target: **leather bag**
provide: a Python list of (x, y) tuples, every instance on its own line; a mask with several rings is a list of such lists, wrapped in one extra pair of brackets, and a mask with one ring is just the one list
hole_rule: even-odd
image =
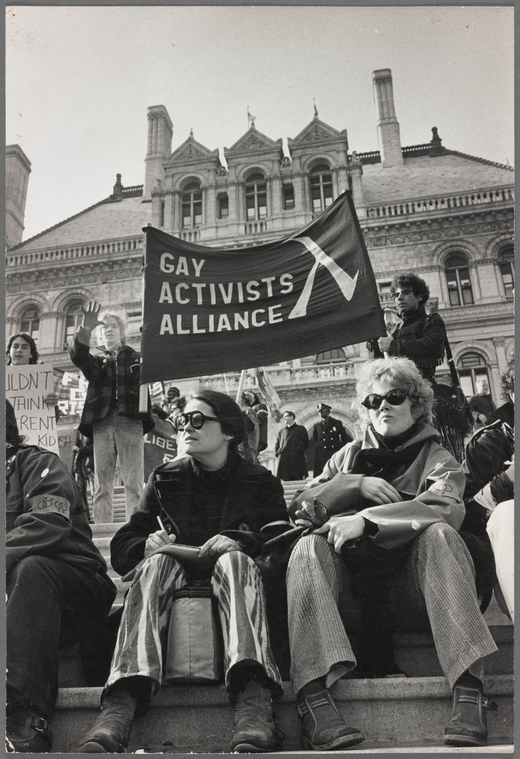
[(222, 635), (218, 617), (217, 602), (209, 586), (187, 586), (174, 592), (172, 608), (169, 627), (164, 681), (168, 683), (220, 683), (224, 676)]

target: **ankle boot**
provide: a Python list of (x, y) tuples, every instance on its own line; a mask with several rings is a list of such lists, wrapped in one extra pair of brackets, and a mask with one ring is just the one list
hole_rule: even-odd
[(272, 706), (271, 691), (258, 682), (251, 681), (239, 692), (235, 706), (234, 733), (230, 748), (231, 752), (242, 753), (256, 753), (276, 751), (280, 746), (280, 738), (281, 734), (276, 727)]
[(51, 751), (53, 737), (50, 727), (50, 723), (42, 716), (34, 711), (26, 710), (15, 712), (7, 716), (6, 725), (6, 753), (45, 753)]
[(364, 740), (364, 736), (358, 729), (348, 726), (339, 712), (327, 688), (316, 693), (312, 693), (305, 697), (297, 706), (297, 713), (301, 720), (302, 738), (302, 749), (309, 750), (324, 751), (350, 747), (359, 744)]
[(121, 685), (116, 685), (102, 700), (101, 711), (90, 731), (83, 737), (77, 749), (78, 753), (125, 753), (128, 745), (135, 711), (137, 702), (128, 689)]
[(444, 732), (444, 744), (462, 747), (483, 746), (487, 745), (487, 730), (486, 709), (497, 710), (497, 705), (482, 694), (479, 688), (472, 688), (455, 685), (453, 692), (453, 703), (451, 719)]

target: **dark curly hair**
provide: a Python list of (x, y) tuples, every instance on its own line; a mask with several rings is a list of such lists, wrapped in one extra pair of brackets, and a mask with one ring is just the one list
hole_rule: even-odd
[(421, 298), (421, 304), (424, 305), (430, 297), (430, 291), (426, 282), (421, 278), (411, 272), (402, 272), (404, 273), (394, 275), (391, 284), (390, 291), (393, 297), (399, 287), (409, 287), (412, 289), (413, 293), (416, 298)]
[(35, 364), (38, 362), (39, 356), (34, 339), (28, 334), (21, 332), (23, 333), (18, 333), (10, 337), (7, 344), (6, 353), (7, 364), (10, 365), (11, 363), (10, 350), (13, 343), (17, 338), (21, 338), (29, 344), (31, 353), (29, 361), (29, 364)]

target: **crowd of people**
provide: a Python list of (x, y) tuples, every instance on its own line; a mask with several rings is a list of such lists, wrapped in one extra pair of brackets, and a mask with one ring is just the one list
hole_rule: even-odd
[[(272, 704), (283, 692), (280, 663), (272, 633), (272, 587), (284, 596), (290, 672), (305, 750), (332, 751), (356, 746), (366, 738), (359, 727), (351, 726), (334, 700), (334, 686), (341, 678), (404, 676), (394, 658), (393, 632), (409, 620), (414, 629), (431, 629), (441, 668), (452, 691), (452, 710), (441, 739), (448, 746), (486, 746), (486, 710), (494, 706), (485, 694), (484, 659), (497, 649), (483, 615), (493, 589), (501, 609), (514, 621), (513, 548), (514, 496), (514, 361), (503, 376), (504, 406), (494, 407), (485, 382), (469, 403), (478, 429), (468, 442), (463, 463), (443, 446), (435, 415), (435, 370), (444, 358), (445, 329), (441, 317), (426, 315), (427, 286), (412, 273), (398, 276), (392, 285), (403, 324), (372, 344), (374, 355), (358, 377), (354, 407), (364, 433), (354, 440), (329, 403), (318, 402), (319, 420), (309, 433), (292, 410), (285, 410), (273, 451), (278, 460), (276, 476), (258, 462), (268, 445), (268, 408), (256, 393), (244, 389), (236, 402), (226, 394), (204, 389), (184, 395), (172, 385), (157, 405), (139, 387), (139, 354), (126, 344), (125, 325), (119, 317), (90, 302), (70, 345), (70, 357), (89, 383), (76, 443), (74, 476), (54, 453), (23, 443), (12, 406), (6, 401), (7, 529), (7, 752), (35, 753), (52, 751), (51, 722), (57, 695), (59, 646), (67, 639), (82, 640), (86, 671), (93, 656), (108, 661), (103, 645), (111, 646), (99, 714), (76, 748), (79, 753), (125, 753), (135, 718), (144, 717), (164, 681), (174, 603), (179, 591), (196, 589), (213, 597), (223, 640), (223, 680), (235, 712), (231, 752), (270, 752), (282, 749), (282, 736)], [(84, 479), (93, 478), (93, 521), (110, 523), (116, 461), (120, 468), (126, 494), (127, 518), (110, 542), (110, 566), (129, 582), (116, 638), (108, 635), (108, 617), (116, 593), (105, 562), (93, 542)], [(8, 341), (7, 363), (35, 363), (39, 357), (33, 340), (22, 333)], [(155, 432), (172, 443), (166, 456), (146, 462), (146, 439)], [(305, 481), (292, 506), (287, 509), (282, 481)], [(359, 630), (349, 631), (344, 615), (359, 610)], [(289, 536), (274, 572), (268, 556)], [(100, 329), (104, 346), (94, 352), (89, 344), (94, 329)]]

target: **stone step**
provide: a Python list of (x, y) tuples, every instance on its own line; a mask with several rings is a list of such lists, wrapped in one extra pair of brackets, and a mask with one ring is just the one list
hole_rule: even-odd
[[(444, 677), (413, 677), (404, 679), (364, 680), (342, 680), (336, 685), (335, 696), (339, 709), (348, 721), (363, 731), (368, 741), (353, 750), (382, 751), (408, 746), (409, 752), (420, 752), (420, 747), (441, 747), (444, 728), (451, 714), (451, 693)], [(233, 712), (223, 685), (209, 686), (194, 685), (190, 686), (165, 686), (154, 701), (148, 714), (135, 721), (128, 753), (149, 745), (155, 746), (169, 740), (171, 753), (211, 753), (228, 752), (232, 730)], [(89, 729), (98, 712), (101, 688), (74, 688), (60, 690), (52, 726), (55, 737), (53, 752), (72, 752), (82, 735)], [(513, 741), (513, 700), (514, 686), (512, 674), (486, 677), (486, 694), (498, 704), (498, 711), (487, 711), (489, 745), (511, 745)], [(301, 748), (299, 725), (295, 710), (295, 702), (290, 683), (284, 683), (284, 694), (276, 703), (279, 725), (285, 735), (283, 750), (298, 752)], [(443, 748), (451, 753), (458, 749)]]

